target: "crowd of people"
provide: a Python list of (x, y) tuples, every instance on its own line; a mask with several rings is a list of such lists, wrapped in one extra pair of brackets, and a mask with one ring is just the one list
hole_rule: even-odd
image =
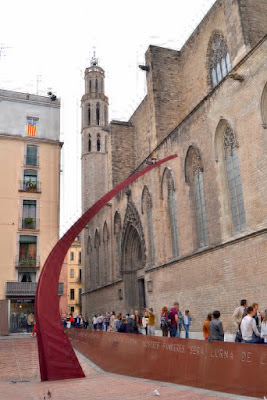
[[(116, 314), (115, 311), (105, 313), (105, 315), (95, 315), (92, 319), (92, 325), (91, 327), (86, 313), (85, 316), (79, 315), (75, 318), (70, 313), (69, 317), (62, 319), (65, 328), (73, 327), (86, 330), (89, 326), (92, 330), (99, 331), (114, 332), (143, 334), (155, 336), (155, 314), (152, 308), (144, 308), (141, 316), (137, 310), (132, 315), (128, 314), (124, 315), (122, 313)], [(260, 313), (257, 302), (248, 307), (247, 300), (241, 300), (240, 305), (233, 313), (233, 319), (237, 327), (237, 331), (235, 341), (247, 343), (267, 343), (267, 310)], [(163, 307), (160, 314), (160, 328), (164, 337), (173, 337), (180, 338), (182, 329), (185, 331), (185, 339), (189, 338), (189, 330), (192, 319), (189, 310), (180, 311), (178, 302), (174, 302), (172, 307)], [(206, 316), (207, 317), (203, 324), (203, 336), (205, 340), (212, 341), (224, 341), (224, 331), (222, 322), (220, 320), (220, 312), (216, 310)]]
[[(233, 314), (233, 319), (236, 325), (237, 329), (235, 340), (235, 342), (252, 343), (263, 343), (267, 344), (267, 309), (264, 311), (259, 311), (258, 307), (258, 303), (254, 303), (249, 307), (246, 299), (242, 299), (240, 302), (240, 306), (236, 308)], [(209, 313), (203, 325), (203, 335), (205, 340), (214, 341), (224, 341), (224, 331), (222, 323), (219, 319), (221, 313), (217, 310), (212, 313)]]

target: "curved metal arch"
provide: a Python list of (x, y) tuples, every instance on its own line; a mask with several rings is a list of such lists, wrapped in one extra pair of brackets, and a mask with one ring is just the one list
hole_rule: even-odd
[(141, 176), (158, 166), (178, 156), (175, 154), (148, 166), (142, 170), (134, 174), (122, 182), (106, 194), (84, 213), (56, 244), (50, 253), (45, 263), (39, 278), (36, 294), (35, 303), (35, 311), (37, 335), (39, 359), (40, 371), (42, 381), (78, 378), (84, 377), (84, 374), (68, 338), (64, 331), (59, 310), (58, 287), (59, 277), (63, 262), (69, 248), (75, 239), (81, 231), (90, 221), (105, 205), (109, 201), (118, 193), (131, 183)]

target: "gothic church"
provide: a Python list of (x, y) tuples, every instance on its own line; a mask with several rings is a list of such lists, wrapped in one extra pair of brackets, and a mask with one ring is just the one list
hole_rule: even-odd
[(216, 309), (220, 310), (225, 330), (233, 330), (232, 314), (242, 298), (258, 302), (261, 310), (267, 308), (267, 240), (267, 82), (267, 2), (260, 0), (217, 0), (180, 51), (150, 45), (145, 55), (144, 71), (147, 81), (147, 94), (128, 121), (108, 121), (108, 99), (105, 95), (104, 83), (105, 73), (94, 57), (85, 72), (85, 93), (82, 99), (82, 211), (84, 212), (108, 191), (134, 172), (145, 167), (149, 163), (174, 154), (178, 157), (156, 168), (129, 186), (104, 207), (83, 231), (83, 287), (82, 298), (83, 310), (90, 318), (95, 314), (113, 310), (125, 313), (148, 306), (153, 307), (158, 317), (163, 305), (170, 307), (175, 300), (179, 301), (181, 310), (189, 309), (193, 318), (191, 330), (200, 332), (207, 313)]

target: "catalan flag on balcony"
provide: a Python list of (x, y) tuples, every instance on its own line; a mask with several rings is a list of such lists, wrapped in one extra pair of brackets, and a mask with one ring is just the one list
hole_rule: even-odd
[(36, 121), (31, 120), (30, 122), (28, 119), (27, 128), (27, 135), (32, 136), (36, 136)]

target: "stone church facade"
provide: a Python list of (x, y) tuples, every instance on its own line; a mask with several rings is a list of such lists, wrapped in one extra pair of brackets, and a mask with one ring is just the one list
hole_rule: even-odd
[(232, 314), (242, 298), (258, 302), (261, 310), (267, 308), (267, 240), (267, 158), (266, 154), (267, 144), (267, 3), (260, 0), (218, 0), (207, 14), (180, 51), (154, 46), (149, 47), (145, 56), (145, 70), (147, 82), (147, 94), (128, 122), (112, 121), (108, 124), (108, 101), (104, 89), (104, 72), (95, 58), (85, 72), (85, 94), (82, 99), (82, 207), (84, 212), (103, 195), (134, 172), (143, 168), (149, 163), (176, 153), (178, 157), (156, 168), (133, 183), (107, 204), (83, 231), (82, 262), (84, 266), (82, 299), (84, 312), (90, 316), (112, 310), (125, 313), (148, 306), (153, 308), (158, 316), (163, 305), (171, 306), (174, 300), (179, 301), (181, 310), (189, 309), (193, 318), (192, 330), (200, 331), (207, 312), (220, 309), (225, 330), (233, 331)]

